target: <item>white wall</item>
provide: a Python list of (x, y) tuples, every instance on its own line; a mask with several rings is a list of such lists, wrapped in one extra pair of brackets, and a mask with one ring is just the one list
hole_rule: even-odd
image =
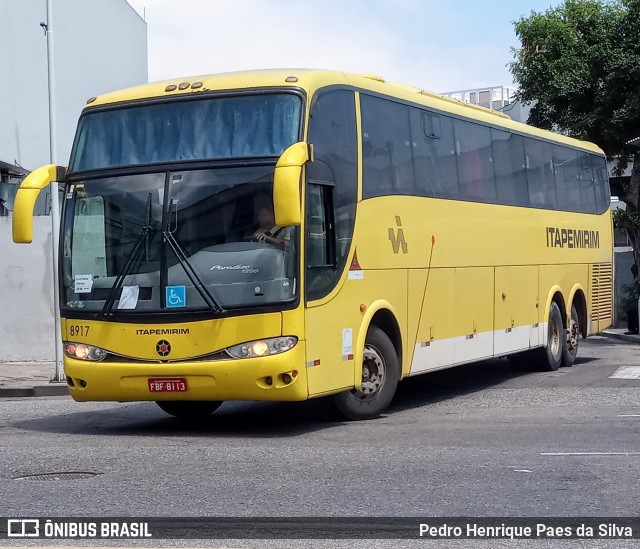
[[(54, 65), (56, 86), (57, 164), (67, 166), (78, 117), (88, 98), (112, 90), (147, 82), (147, 51), (146, 24), (125, 0), (51, 0), (53, 8)], [(46, 0), (0, 0), (0, 160), (10, 163), (16, 162), (29, 170), (49, 162), (48, 117), (47, 40), (39, 23), (47, 21)]]
[(59, 116), (57, 120), (58, 164), (67, 166), (78, 117), (88, 98), (111, 91), (148, 82), (147, 61), (147, 45), (146, 24), (125, 0), (53, 0), (54, 10), (56, 76), (56, 96)]
[(39, 23), (46, 20), (46, 7), (45, 0), (1, 0), (0, 6), (0, 159), (11, 164), (16, 163), (30, 170), (48, 161), (49, 144), (48, 137), (48, 125), (46, 39)]
[[(125, 0), (50, 0), (53, 10), (53, 24), (56, 95), (57, 153), (56, 164), (67, 166), (79, 115), (88, 98), (113, 90), (147, 82), (147, 53), (146, 24)], [(32, 170), (49, 162), (49, 126), (47, 62), (47, 41), (39, 22), (46, 22), (46, 0), (0, 0), (0, 160)], [(51, 221), (49, 217), (36, 218), (33, 245), (14, 245), (11, 240), (11, 218), (0, 218), (0, 284), (3, 305), (0, 309), (0, 361), (54, 360), (53, 329), (53, 293), (51, 255)]]
[(52, 268), (51, 219), (47, 216), (35, 217), (32, 245), (17, 245), (11, 241), (11, 217), (0, 217), (0, 288), (2, 288), (0, 312), (0, 362), (11, 361), (54, 360), (54, 325)]

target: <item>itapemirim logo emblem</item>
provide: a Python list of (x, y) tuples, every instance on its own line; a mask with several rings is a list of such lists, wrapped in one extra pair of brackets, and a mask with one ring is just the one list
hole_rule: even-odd
[(170, 354), (171, 350), (171, 344), (166, 340), (161, 340), (157, 342), (156, 347), (156, 351), (159, 356), (164, 357), (168, 356)]
[(408, 245), (404, 237), (404, 233), (402, 228), (402, 224), (400, 216), (395, 216), (396, 227), (398, 227), (397, 232), (393, 227), (389, 227), (388, 232), (390, 242), (391, 242), (394, 254), (398, 254), (400, 248), (404, 254), (408, 253)]

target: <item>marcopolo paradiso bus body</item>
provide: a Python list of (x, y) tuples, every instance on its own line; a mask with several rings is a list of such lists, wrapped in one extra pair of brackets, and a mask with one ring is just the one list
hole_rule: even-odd
[(402, 378), (505, 354), (550, 370), (574, 363), (580, 338), (608, 327), (612, 317), (612, 229), (605, 158), (599, 147), (512, 121), (504, 115), (374, 77), (315, 70), (275, 70), (215, 75), (145, 85), (91, 99), (81, 115), (68, 168), (45, 166), (29, 174), (18, 192), (13, 217), (14, 241), (31, 242), (33, 204), (40, 191), (52, 181), (60, 182), (64, 198), (60, 235), (60, 311), (68, 390), (77, 401), (156, 401), (167, 413), (188, 417), (210, 414), (224, 399), (297, 401), (327, 396), (348, 419), (374, 418), (388, 406)]

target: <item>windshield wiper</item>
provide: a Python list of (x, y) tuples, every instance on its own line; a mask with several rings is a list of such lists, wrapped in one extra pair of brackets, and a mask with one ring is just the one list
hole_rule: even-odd
[(183, 250), (172, 234), (168, 229), (163, 232), (164, 238), (171, 248), (179, 263), (190, 280), (194, 287), (211, 310), (218, 314), (226, 312), (217, 302), (208, 290), (192, 266)]
[(137, 238), (131, 251), (127, 256), (123, 269), (117, 276), (113, 286), (111, 288), (102, 310), (102, 315), (107, 315), (111, 310), (117, 298), (117, 293), (124, 283), (126, 277), (134, 265), (143, 242), (145, 243), (146, 262), (148, 263), (149, 256), (149, 240), (148, 236), (151, 230), (151, 193), (147, 195), (146, 214), (146, 224), (142, 229)]
[(102, 314), (105, 315), (109, 314), (118, 296), (118, 291), (122, 286), (127, 275), (128, 275), (136, 261), (143, 244), (145, 241), (152, 228), (150, 225), (145, 225), (142, 229), (137, 238), (131, 251), (127, 256), (125, 264), (123, 268), (116, 278), (114, 283), (110, 290), (102, 310)]
[[(167, 206), (163, 213), (163, 230), (162, 234), (164, 242), (168, 244), (173, 252), (183, 270), (210, 310), (217, 314), (223, 314), (225, 311), (208, 290), (202, 280), (189, 261), (183, 249), (173, 235), (178, 225), (178, 198), (169, 194), (170, 186), (182, 182), (182, 176), (178, 174), (172, 174), (167, 172), (165, 180), (165, 195), (164, 199)], [(161, 287), (166, 288), (168, 284), (168, 269), (166, 265), (166, 250), (163, 254), (163, 263), (161, 281)], [(175, 214), (175, 227), (171, 228), (172, 213)]]

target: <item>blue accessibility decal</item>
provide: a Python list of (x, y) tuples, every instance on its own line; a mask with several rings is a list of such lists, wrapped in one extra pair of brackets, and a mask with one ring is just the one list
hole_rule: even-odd
[(186, 286), (182, 285), (183, 286), (168, 286), (165, 288), (166, 302), (166, 307), (171, 308), (186, 307)]

